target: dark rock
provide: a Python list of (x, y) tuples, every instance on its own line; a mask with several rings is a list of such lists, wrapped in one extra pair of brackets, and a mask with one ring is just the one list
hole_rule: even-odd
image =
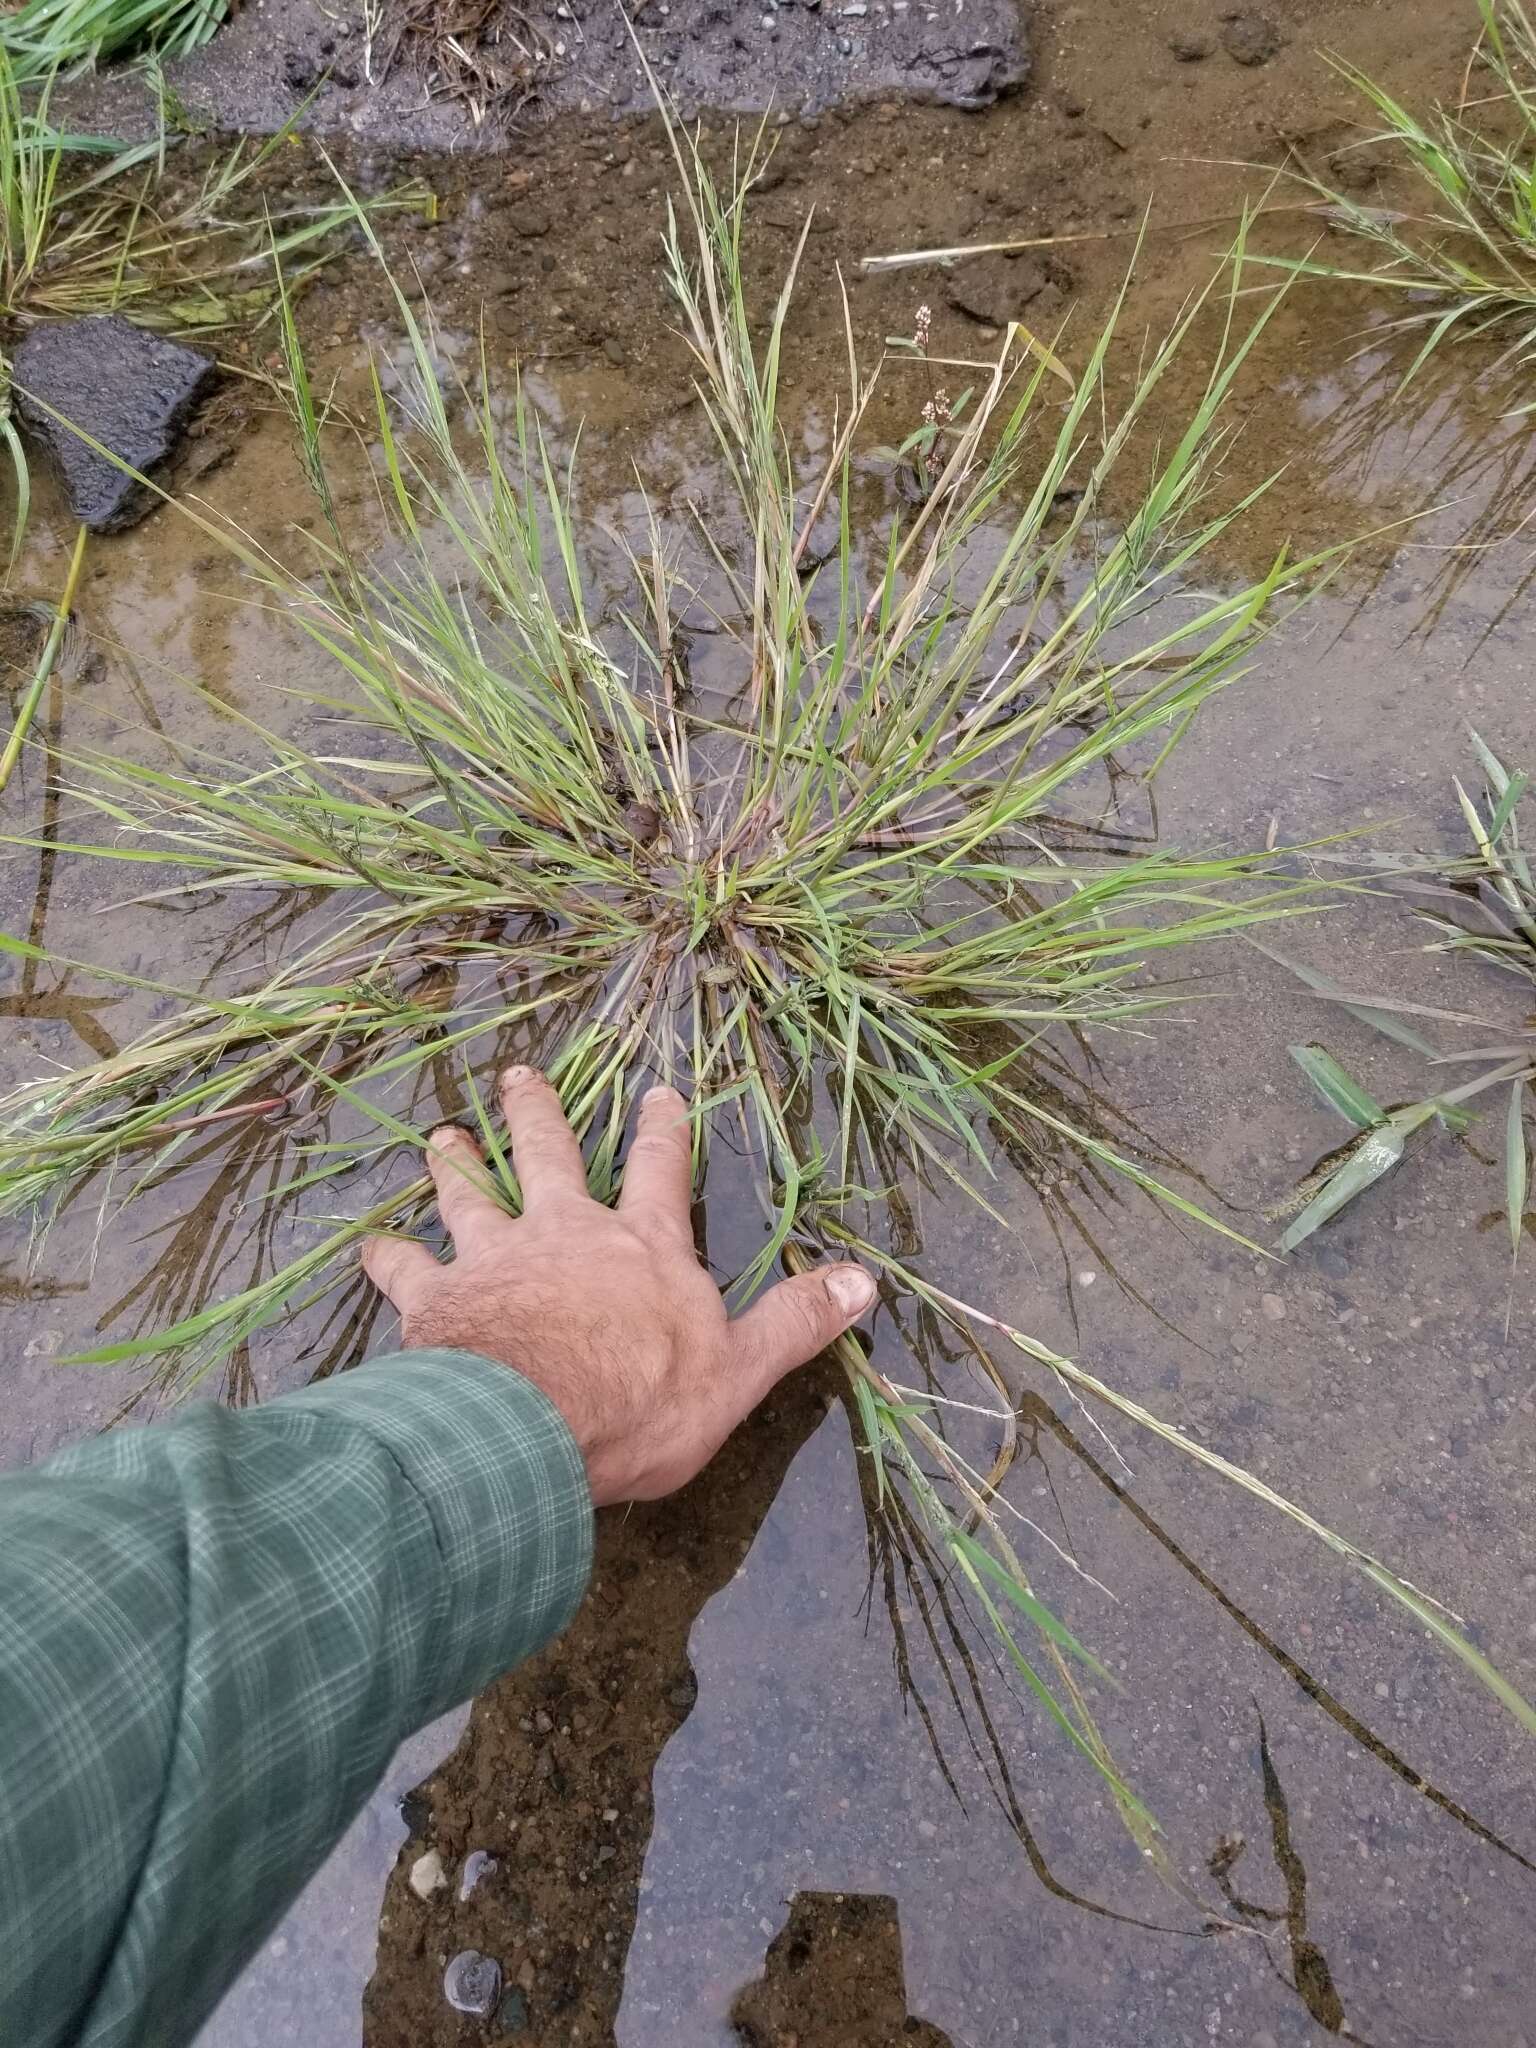
[(1169, 47), (1176, 60), (1182, 63), (1193, 63), (1203, 61), (1213, 53), (1213, 42), (1205, 36), (1188, 32), (1176, 32), (1169, 39)]
[(926, 55), (924, 62), (931, 67), (940, 82), (933, 96), (965, 110), (980, 110), (1019, 89), (1025, 75), (1012, 48), (979, 40), (962, 49), (944, 46)]
[(1328, 159), (1329, 168), (1336, 182), (1347, 191), (1364, 191), (1376, 183), (1380, 176), (1380, 165), (1368, 154), (1355, 148), (1338, 151)]
[(396, 1803), (400, 1819), (412, 1836), (425, 1837), (432, 1820), (432, 1807), (429, 1799), (419, 1786), (403, 1793)]
[(120, 531), (152, 510), (156, 498), (42, 408), (52, 408), (137, 471), (153, 478), (178, 445), (190, 410), (216, 373), (212, 356), (149, 333), (117, 315), (98, 315), (40, 326), (25, 337), (13, 360), (18, 409), (28, 428), (50, 452), (63, 476), (74, 517), (95, 532)]
[(500, 2037), (516, 2036), (524, 2031), (528, 2023), (528, 2007), (526, 1997), (518, 1988), (511, 1988), (505, 1992), (496, 2011), (495, 2024), (496, 2035)]
[(1011, 260), (1001, 255), (992, 255), (960, 263), (945, 286), (947, 303), (971, 318), (996, 328), (1004, 328), (1043, 288), (1046, 280), (1037, 265), (1026, 259)]
[[(822, 0), (821, 6), (673, 0), (639, 10), (585, 4), (531, 10), (542, 43), (561, 28), (555, 14), (572, 24), (557, 40), (566, 46), (538, 67), (538, 96), (524, 119), (475, 119), (460, 99), (421, 90), (422, 64), (431, 65), (434, 9), (386, 10), (396, 29), (414, 14), (395, 60), (350, 91), (343, 84), (360, 67), (361, 21), (339, 22), (329, 0), (278, 0), (231, 9), (229, 21), (195, 64), (199, 107), (211, 124), (247, 134), (274, 133), (291, 116), (296, 95), (324, 83), (327, 66), (333, 90), (320, 92), (309, 110), (305, 127), (385, 149), (520, 151), (534, 123), (564, 122), (597, 104), (631, 110), (651, 96), (639, 83), (633, 32), (641, 32), (654, 70), (680, 113), (792, 110), (801, 118), (857, 101), (898, 98), (977, 108), (1024, 85), (1030, 74), (1031, 0), (956, 0), (956, 6), (886, 6), (884, 0)], [(129, 66), (109, 67), (70, 101), (70, 125), (133, 140), (154, 136), (152, 103)], [(521, 97), (513, 65), (494, 62), (495, 37), (506, 32), (505, 11), (493, 5), (458, 10), (460, 21), (483, 18), (495, 69), (503, 73), (498, 116), (509, 117)], [(764, 33), (764, 13), (775, 19), (777, 33)]]
[(1283, 45), (1284, 39), (1276, 25), (1265, 16), (1255, 13), (1239, 13), (1228, 17), (1221, 39), (1224, 49), (1235, 62), (1250, 67), (1262, 65), (1274, 57)]

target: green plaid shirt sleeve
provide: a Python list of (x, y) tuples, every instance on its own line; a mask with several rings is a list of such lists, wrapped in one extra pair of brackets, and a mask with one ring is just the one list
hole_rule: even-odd
[(468, 1352), (402, 1353), (241, 1414), (210, 1407), (164, 1426), (112, 1434), (0, 1483), (0, 2039), (9, 2047), (169, 2048), (186, 2041), (354, 1816), (401, 1739), (537, 1649), (568, 1622), (586, 1587), (593, 1525), (583, 1463), (565, 1422), (544, 1395), (516, 1373)]

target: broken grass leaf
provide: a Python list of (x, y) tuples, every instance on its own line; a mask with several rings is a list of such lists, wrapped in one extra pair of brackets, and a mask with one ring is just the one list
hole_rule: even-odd
[[(1290, 1253), (1349, 1203), (1372, 1186), (1401, 1161), (1409, 1129), (1418, 1127), (1402, 1122), (1405, 1112), (1401, 1112), (1362, 1134), (1358, 1142), (1325, 1181), (1319, 1191), (1283, 1233), (1280, 1243), (1281, 1250)], [(1433, 1113), (1428, 1105), (1415, 1105), (1413, 1109), (1425, 1111), (1420, 1123)]]

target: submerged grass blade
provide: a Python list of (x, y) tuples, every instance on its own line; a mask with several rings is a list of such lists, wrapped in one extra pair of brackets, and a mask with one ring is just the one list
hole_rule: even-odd
[(1511, 1082), (1506, 1124), (1505, 1155), (1505, 1192), (1507, 1221), (1511, 1240), (1512, 1259), (1517, 1262), (1521, 1242), (1528, 1176), (1527, 1154), (1523, 1118), (1523, 1104), (1527, 1082), (1523, 1076)]
[(8, 784), (55, 665), (71, 617), (84, 559), (87, 529), (82, 525), (78, 530), (65, 582), (52, 623), (30, 682), (20, 701), (10, 734), (0, 755), (0, 791), (4, 790)]
[(1536, 1708), (1500, 1673), (1466, 1636), (1458, 1619), (1380, 1561), (1241, 1466), (1220, 1455), (1074, 1363), (994, 1317), (903, 1270), (903, 1279), (915, 1292), (948, 1315), (996, 1332), (1016, 1349), (1164, 1443), (1206, 1467), (1298, 1525), (1364, 1575), (1424, 1627), (1493, 1695), (1527, 1733), (1536, 1735)]

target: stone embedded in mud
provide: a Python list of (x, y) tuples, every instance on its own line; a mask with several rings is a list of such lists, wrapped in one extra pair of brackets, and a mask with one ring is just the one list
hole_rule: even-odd
[(459, 1891), (460, 1902), (467, 1901), (481, 1881), (494, 1873), (499, 1867), (497, 1859), (484, 1850), (472, 1850), (466, 1858), (462, 1868)]
[(1022, 310), (1043, 288), (1047, 280), (1040, 268), (1024, 256), (1014, 261), (999, 254), (959, 263), (945, 288), (947, 302), (955, 309), (984, 324), (1001, 329), (1020, 315)]
[(528, 2022), (528, 2003), (519, 1991), (513, 1988), (496, 2008), (496, 2039), (501, 2040), (522, 2033)]
[(504, 1994), (496, 2013), (496, 2032), (499, 2037), (515, 2036), (523, 2032), (527, 2025), (529, 2016), (526, 1998), (520, 1990), (513, 1988)]
[(1239, 64), (1252, 67), (1264, 64), (1277, 54), (1285, 40), (1275, 23), (1259, 13), (1238, 13), (1227, 15), (1221, 41), (1228, 55)]
[(1187, 32), (1175, 32), (1169, 39), (1169, 47), (1176, 60), (1182, 63), (1194, 63), (1202, 61), (1212, 55), (1213, 45), (1210, 39), (1203, 35)]
[(922, 54), (913, 64), (910, 83), (941, 103), (969, 110), (982, 110), (1019, 88), (1028, 73), (1028, 62), (1009, 43), (975, 39), (962, 46), (944, 45)]
[(16, 352), (13, 370), (18, 412), (31, 433), (48, 449), (62, 474), (74, 517), (95, 532), (119, 531), (145, 516), (157, 500), (44, 408), (50, 407), (138, 471), (152, 477), (174, 451), (192, 407), (216, 373), (212, 356), (150, 333), (117, 315), (97, 315), (42, 325), (29, 332)]
[(427, 1900), (437, 1891), (445, 1887), (447, 1879), (441, 1855), (435, 1850), (430, 1850), (415, 1860), (411, 1868), (408, 1880), (411, 1888), (420, 1899)]
[(499, 1962), (475, 1950), (464, 1950), (450, 1960), (444, 1973), (443, 1990), (448, 2003), (457, 2011), (481, 2018), (488, 2018), (496, 2009), (501, 1995), (502, 1973)]

